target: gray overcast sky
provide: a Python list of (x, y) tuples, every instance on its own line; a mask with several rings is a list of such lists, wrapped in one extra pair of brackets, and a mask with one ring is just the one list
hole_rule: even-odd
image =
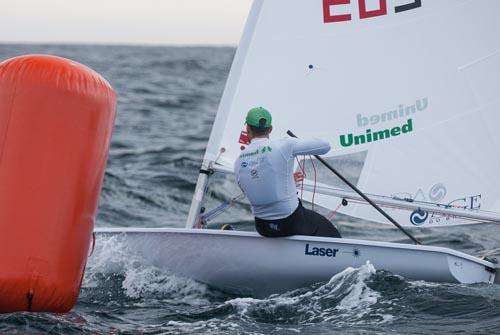
[(219, 45), (237, 45), (251, 4), (251, 0), (0, 0), (0, 42), (48, 42), (144, 44)]

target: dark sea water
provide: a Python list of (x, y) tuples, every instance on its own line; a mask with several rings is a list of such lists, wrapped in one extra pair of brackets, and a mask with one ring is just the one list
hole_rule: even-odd
[[(89, 261), (80, 297), (73, 310), (66, 314), (37, 314), (19, 313), (0, 315), (0, 333), (167, 333), (262, 334), (328, 333), (366, 334), (500, 334), (500, 286), (481, 284), (474, 285), (440, 284), (409, 280), (367, 265), (354, 269), (348, 269), (325, 282), (262, 299), (224, 294), (203, 284), (177, 277), (145, 264), (117, 240), (100, 240)], [(43, 53), (67, 57), (92, 67), (106, 77), (118, 93), (119, 107), (97, 220), (97, 227), (184, 227), (200, 164), (234, 53), (235, 48), (189, 47), (78, 46), (68, 45), (0, 45), (0, 61), (21, 54)], [(473, 226), (412, 230), (423, 243), (449, 247), (475, 255), (500, 256), (500, 230), (498, 225), (477, 225)], [(401, 234), (390, 226), (354, 220), (337, 214), (336, 221), (345, 237), (401, 242), (405, 240)], [(252, 218), (246, 203), (238, 203), (211, 225), (217, 229), (224, 222), (237, 222), (237, 229), (252, 230)], [(213, 207), (236, 190), (230, 179), (218, 176), (214, 181), (208, 207)]]

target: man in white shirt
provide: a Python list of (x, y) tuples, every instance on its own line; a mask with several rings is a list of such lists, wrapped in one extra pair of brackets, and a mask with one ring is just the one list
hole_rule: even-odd
[(274, 237), (297, 235), (305, 235), (335, 237), (340, 237), (339, 232), (327, 219), (315, 212), (304, 208), (298, 198), (293, 174), (294, 164), (294, 157), (298, 155), (319, 155), (327, 153), (330, 149), (330, 145), (326, 142), (321, 140), (303, 140), (295, 138), (286, 138), (270, 141), (269, 136), (272, 130), (272, 118), (270, 113), (262, 107), (256, 107), (249, 111), (246, 118), (247, 132), (250, 144), (240, 155), (235, 163), (234, 170), (238, 184), (250, 202), (255, 219), (257, 231), (263, 236)]

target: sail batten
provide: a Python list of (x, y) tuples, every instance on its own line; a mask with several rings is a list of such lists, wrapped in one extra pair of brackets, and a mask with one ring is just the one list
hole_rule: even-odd
[[(413, 201), (412, 199), (402, 199), (370, 194), (369, 198), (377, 204), (383, 207), (390, 208), (396, 211), (398, 210), (405, 211), (409, 217), (415, 213), (421, 216), (430, 215), (435, 217), (433, 222), (427, 225), (436, 227), (478, 223), (493, 223), (500, 224), (500, 213), (489, 211), (473, 210), (448, 204), (434, 203)], [(304, 197), (308, 200), (312, 199), (312, 193), (331, 196), (337, 198), (336, 200), (340, 203), (342, 199), (348, 200), (348, 207), (351, 200), (358, 204), (369, 205), (360, 196), (353, 192), (329, 187), (308, 185), (304, 185), (305, 192)], [(403, 221), (405, 226), (412, 226), (408, 222)], [(389, 223), (384, 217), (381, 222), (385, 223)], [(425, 222), (420, 222), (412, 224), (417, 226)], [(349, 211), (340, 209), (340, 212), (349, 213)], [(320, 199), (319, 204), (323, 204)], [(353, 217), (357, 215), (351, 213)], [(316, 202), (318, 204), (317, 195)]]

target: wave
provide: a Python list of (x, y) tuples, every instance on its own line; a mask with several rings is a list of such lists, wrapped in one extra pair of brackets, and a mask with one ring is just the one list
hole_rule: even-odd
[(89, 262), (83, 285), (84, 301), (106, 297), (107, 304), (126, 303), (133, 303), (135, 307), (165, 306), (165, 311), (170, 311), (177, 306), (176, 316), (166, 315), (161, 316), (161, 331), (184, 331), (195, 332), (202, 331), (233, 332), (256, 327), (261, 331), (279, 324), (284, 330), (292, 332), (317, 327), (339, 327), (354, 326), (359, 327), (389, 324), (395, 317), (384, 309), (384, 305), (380, 304), (381, 294), (369, 286), (376, 272), (375, 268), (369, 263), (358, 268), (349, 268), (334, 276), (327, 282), (280, 294), (272, 295), (263, 299), (232, 296), (192, 280), (163, 272), (132, 253), (127, 247), (119, 235), (109, 237), (101, 240)]
[[(380, 333), (390, 329), (395, 332), (412, 333), (439, 331), (444, 333), (457, 326), (472, 330), (470, 320), (480, 315), (481, 321), (475, 324), (474, 329), (491, 330), (500, 319), (500, 289), (494, 285), (477, 285), (445, 284), (414, 281), (380, 270), (376, 270), (372, 264), (368, 263), (358, 268), (348, 268), (332, 277), (329, 281), (260, 299), (226, 294), (201, 283), (165, 272), (147, 263), (128, 249), (119, 235), (102, 240), (90, 260), (84, 282), (82, 303), (97, 299), (112, 306), (132, 306), (137, 309), (161, 308), (163, 312), (154, 316), (155, 332), (186, 332), (193, 333), (210, 332), (231, 334), (241, 332), (269, 333), (278, 331), (286, 333), (305, 332), (326, 332), (351, 330), (366, 333)], [(450, 319), (455, 324), (450, 329)]]
[(150, 303), (154, 300), (172, 305), (183, 304), (194, 306), (209, 304), (211, 295), (207, 286), (187, 278), (184, 278), (166, 273), (153, 266), (146, 263), (141, 257), (134, 255), (123, 241), (119, 234), (108, 238), (100, 238), (93, 255), (89, 259), (83, 284), (83, 291), (87, 300), (95, 296), (110, 296), (116, 301), (125, 301), (130, 299), (136, 302)]
[(377, 272), (372, 264), (368, 263), (358, 268), (348, 268), (331, 278), (329, 282), (277, 295), (273, 295), (265, 299), (243, 298), (237, 298), (225, 302), (234, 307), (238, 315), (243, 318), (249, 318), (259, 322), (291, 324), (302, 326), (325, 323), (332, 323), (336, 326), (347, 326), (367, 324), (383, 324), (391, 321), (394, 317), (381, 310), (377, 305), (381, 295), (368, 286), (369, 279)]

